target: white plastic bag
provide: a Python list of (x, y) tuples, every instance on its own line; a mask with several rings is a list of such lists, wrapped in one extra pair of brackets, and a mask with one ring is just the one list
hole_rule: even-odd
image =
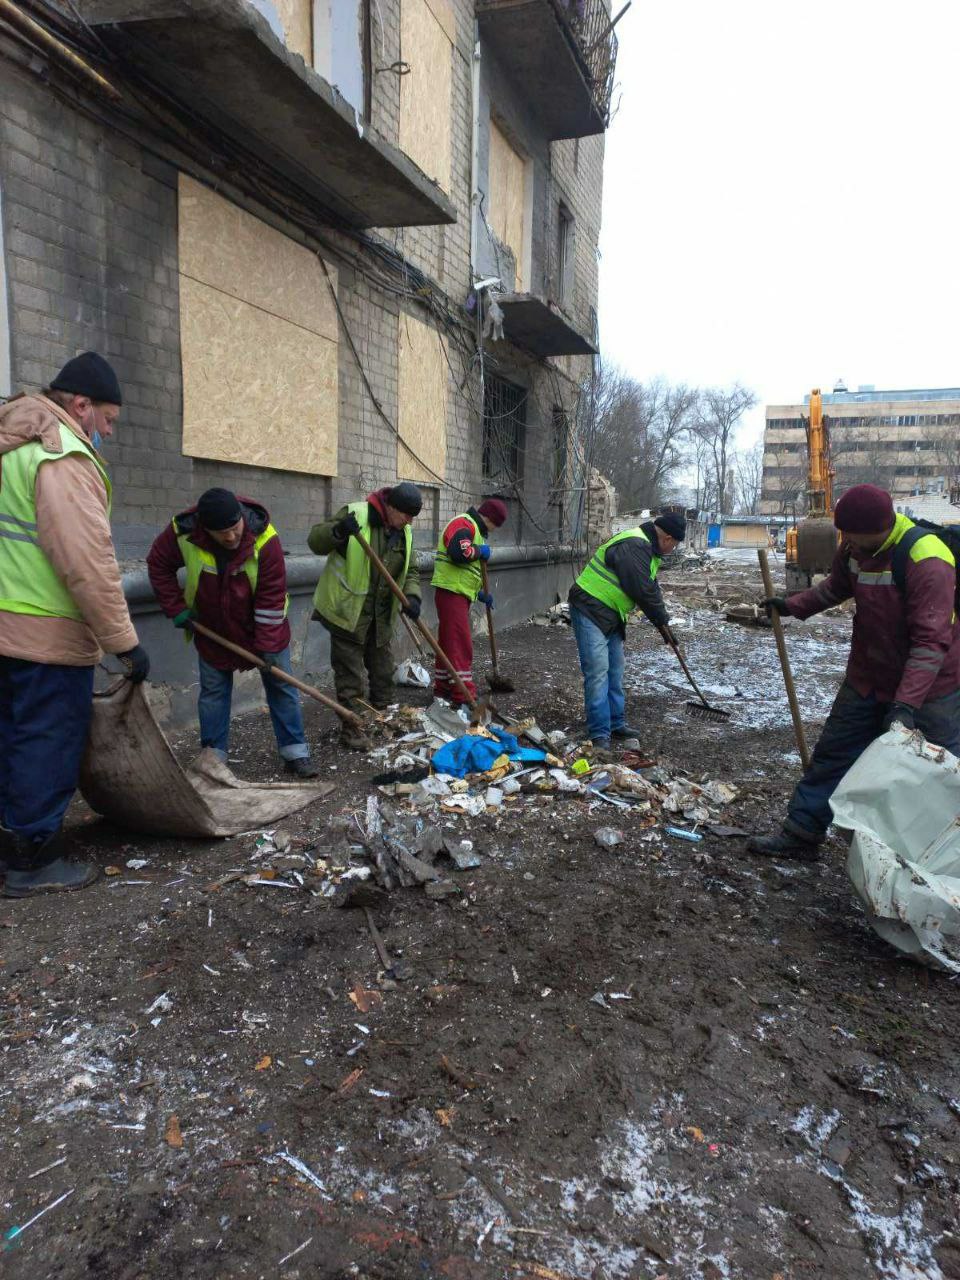
[(855, 832), (847, 861), (848, 875), (874, 929), (884, 940), (922, 962), (960, 974), (960, 825), (960, 761), (944, 749), (926, 742), (919, 733), (896, 726), (869, 746), (846, 775), (831, 800), (836, 823)]
[(394, 685), (422, 688), (429, 688), (432, 682), (429, 674), (423, 666), (412, 659), (406, 659), (398, 664), (393, 674), (393, 681)]

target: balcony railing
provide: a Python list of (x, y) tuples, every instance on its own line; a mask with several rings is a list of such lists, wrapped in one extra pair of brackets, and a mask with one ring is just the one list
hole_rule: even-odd
[(526, 95), (551, 139), (582, 137), (602, 133), (609, 123), (618, 44), (611, 17), (602, 0), (475, 0), (481, 36)]
[(575, 46), (576, 52), (581, 59), (596, 103), (605, 125), (609, 124), (610, 107), (612, 98), (618, 49), (618, 39), (612, 27), (611, 16), (601, 0), (550, 0)]

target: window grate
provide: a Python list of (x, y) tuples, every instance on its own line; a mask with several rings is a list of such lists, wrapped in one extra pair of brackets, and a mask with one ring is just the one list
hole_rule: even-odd
[(484, 384), (483, 452), (482, 462), (484, 479), (492, 482), (498, 487), (522, 484), (526, 429), (526, 404), (528, 396), (526, 389), (495, 376), (487, 375)]

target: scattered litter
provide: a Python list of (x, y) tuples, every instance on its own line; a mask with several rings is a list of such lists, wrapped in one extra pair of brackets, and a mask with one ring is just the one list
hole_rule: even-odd
[(269, 1055), (264, 1055), (256, 1064), (254, 1069), (259, 1072), (268, 1069), (272, 1064), (272, 1057)]
[(60, 1166), (66, 1163), (67, 1157), (65, 1156), (60, 1158), (52, 1163), (45, 1166), (28, 1175), (26, 1180), (31, 1180)]
[(331, 1199), (326, 1193), (326, 1186), (319, 1177), (301, 1160), (287, 1151), (281, 1151), (270, 1157), (264, 1157), (268, 1163), (277, 1163), (281, 1161), (287, 1164), (323, 1194), (325, 1199)]
[(281, 1266), (294, 1257), (305, 1250), (313, 1242), (313, 1237), (311, 1237), (278, 1261), (277, 1265)]
[(665, 826), (663, 829), (666, 834), (685, 841), (693, 843), (701, 842), (703, 838), (701, 834), (695, 831), (669, 826)]
[(36, 1214), (25, 1223), (8, 1229), (4, 1234), (4, 1239), (8, 1244), (18, 1237), (31, 1226), (48, 1212), (56, 1207), (72, 1195), (75, 1189), (71, 1188)]
[(125, 865), (128, 868), (132, 870), (140, 870), (149, 865), (149, 860), (144, 858), (135, 858), (127, 861)]
[(600, 990), (590, 997), (590, 1003), (593, 1003), (605, 1009), (609, 1009), (610, 1008), (604, 995)]
[(183, 1148), (184, 1142), (179, 1122), (178, 1117), (175, 1113), (169, 1116), (165, 1130), (164, 1137), (167, 1144), (176, 1149)]
[(393, 676), (394, 685), (421, 688), (429, 688), (432, 682), (430, 674), (423, 665), (412, 659), (405, 659), (396, 666)]
[(143, 1012), (148, 1015), (156, 1012), (165, 1013), (172, 1011), (173, 1007), (173, 1003), (167, 992), (162, 992)]
[(474, 850), (473, 842), (465, 839), (449, 848), (449, 856), (458, 870), (469, 870), (481, 866), (481, 860)]
[(622, 830), (610, 827), (603, 827), (596, 830), (594, 834), (594, 840), (596, 844), (602, 848), (611, 849), (621, 844), (625, 838)]

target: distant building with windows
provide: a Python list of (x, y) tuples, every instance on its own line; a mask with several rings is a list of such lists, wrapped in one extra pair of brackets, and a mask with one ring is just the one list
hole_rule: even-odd
[[(839, 381), (831, 392), (822, 395), (824, 417), (830, 440), (835, 498), (857, 483), (874, 483), (888, 489), (902, 508), (911, 495), (941, 494), (950, 501), (960, 496), (960, 387), (928, 389), (877, 390), (872, 386), (861, 386), (853, 392)], [(809, 411), (809, 395), (802, 404), (766, 406), (761, 513), (765, 514), (801, 514), (806, 510), (807, 452), (805, 424)]]

